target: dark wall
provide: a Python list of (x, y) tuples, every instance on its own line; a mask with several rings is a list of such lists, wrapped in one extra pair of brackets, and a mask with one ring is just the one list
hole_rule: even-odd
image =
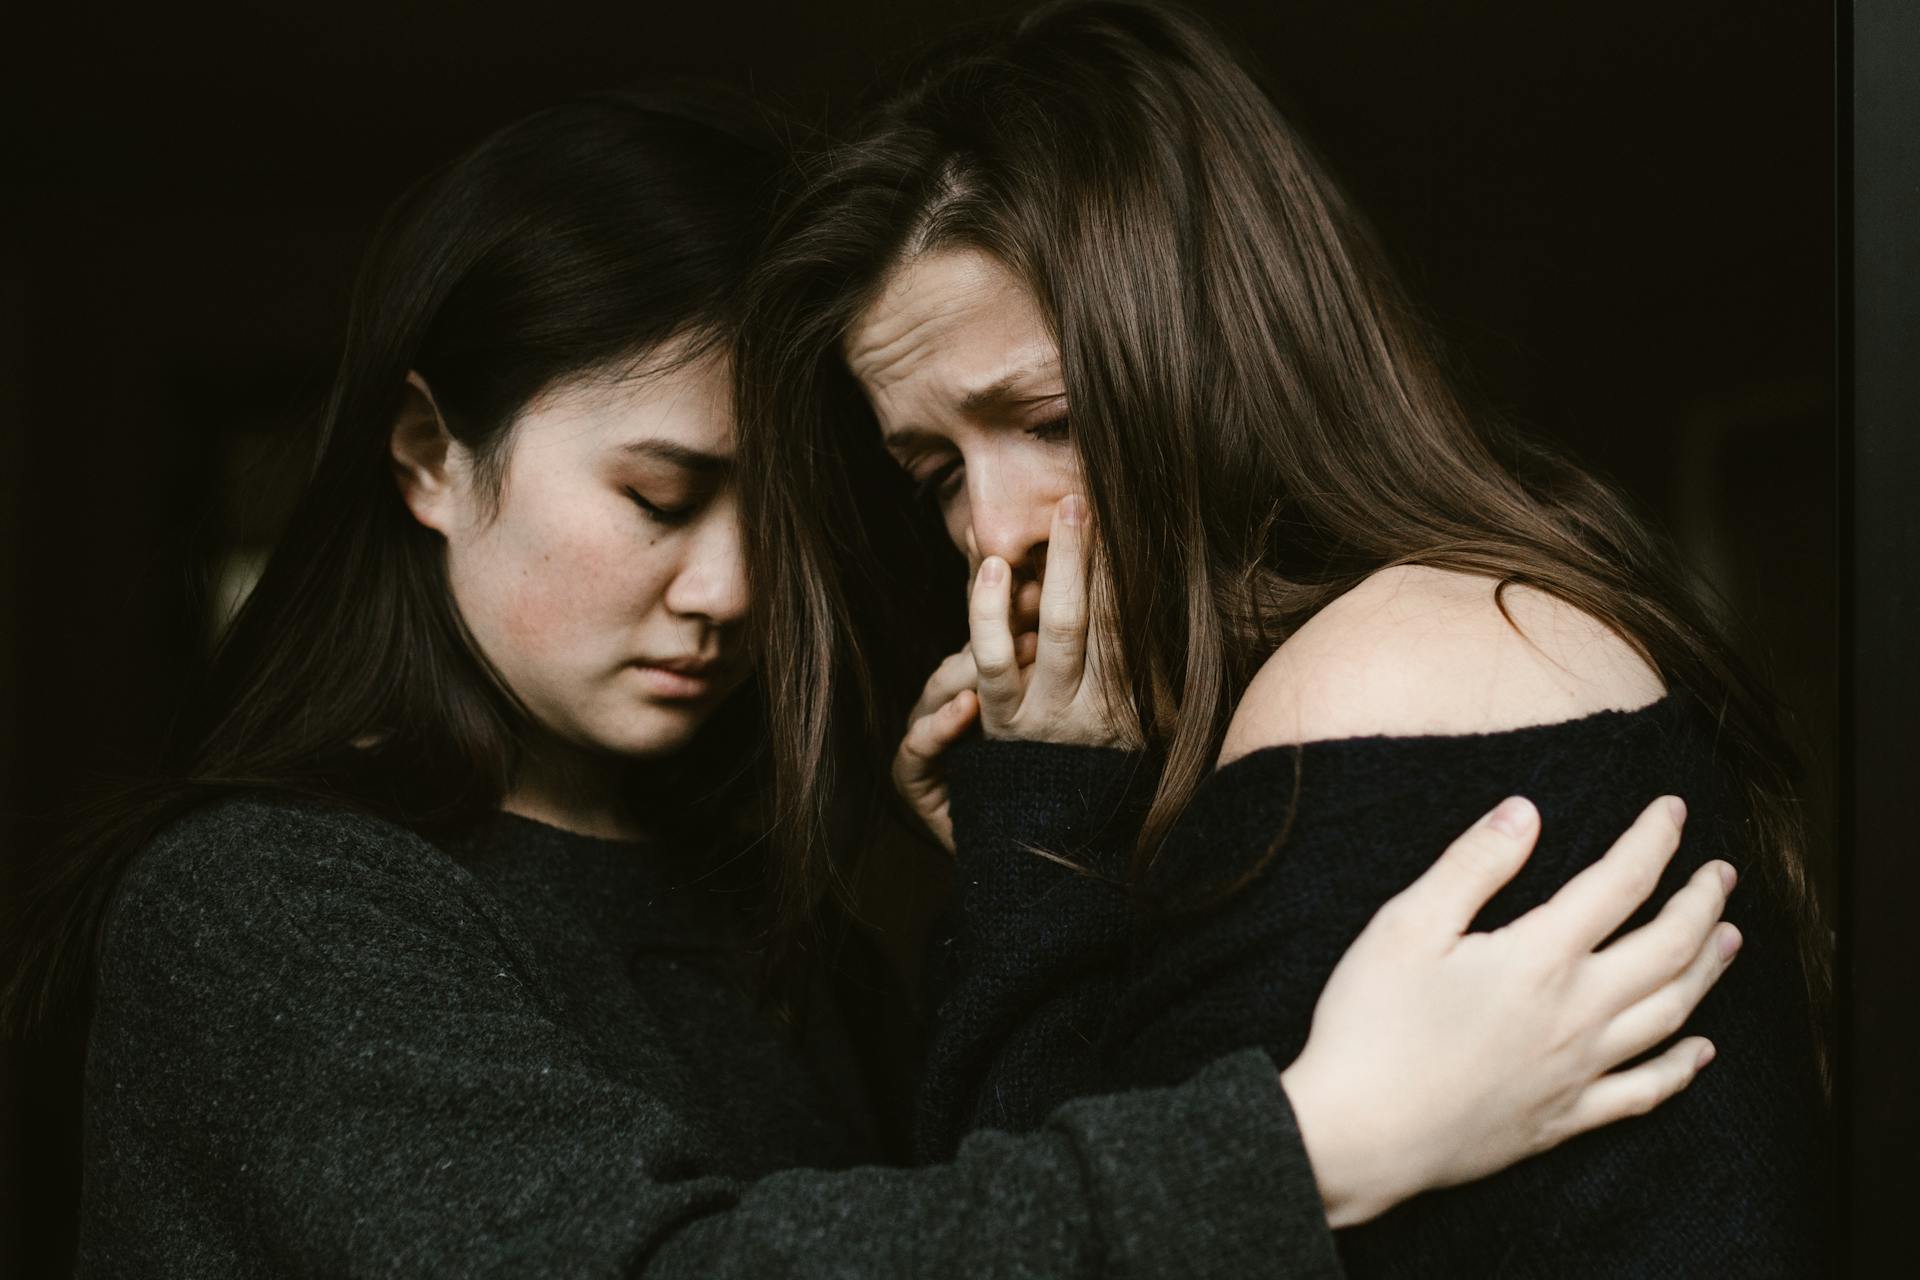
[[(51, 815), (101, 770), (137, 770), (161, 740), (183, 673), (203, 652), (212, 605), (190, 592), (191, 568), (267, 545), (298, 469), (306, 422), (330, 371), (355, 260), (380, 210), (408, 179), (501, 122), (575, 92), (668, 72), (726, 78), (816, 120), (830, 119), (871, 81), (875, 67), (953, 21), (953, 7), (919, 0), (775, 4), (400, 6), (343, 0), (303, 11), (266, 1), (13, 16), (0, 233), (0, 846), (15, 856), (46, 838)], [(1826, 5), (1769, 0), (1650, 0), (1569, 6), (1526, 0), (1291, 0), (1290, 4), (1199, 4), (1260, 56), (1286, 103), (1368, 208), (1487, 401), (1556, 438), (1627, 488), (1726, 597), (1807, 729), (1818, 876), (1832, 884), (1831, 769), (1835, 732), (1834, 17)], [(78, 1169), (71, 1142), (79, 1039), (70, 1033), (8, 1057), (0, 1086), (10, 1144), (0, 1176), (0, 1274), (34, 1274), (61, 1257)]]
[(1841, 261), (1851, 267), (1842, 315), (1842, 348), (1848, 363), (1843, 421), (1850, 421), (1843, 517), (1850, 536), (1844, 566), (1843, 732), (1841, 742), (1842, 933), (1845, 1087), (1849, 1205), (1847, 1230), (1861, 1274), (1897, 1274), (1912, 1252), (1910, 1216), (1920, 1190), (1920, 1094), (1912, 1082), (1920, 1051), (1920, 950), (1913, 945), (1913, 905), (1920, 900), (1920, 792), (1913, 727), (1920, 721), (1920, 666), (1913, 661), (1913, 639), (1920, 631), (1920, 432), (1920, 167), (1920, 81), (1912, 73), (1920, 42), (1920, 9), (1902, 0), (1857, 0), (1847, 34), (1851, 91), (1843, 96), (1850, 217), (1843, 226)]

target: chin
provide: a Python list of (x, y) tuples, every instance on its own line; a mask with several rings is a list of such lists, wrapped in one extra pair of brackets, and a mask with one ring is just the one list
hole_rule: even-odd
[(595, 737), (604, 748), (617, 754), (637, 759), (657, 759), (674, 755), (689, 747), (712, 714), (712, 705), (662, 706), (650, 704)]

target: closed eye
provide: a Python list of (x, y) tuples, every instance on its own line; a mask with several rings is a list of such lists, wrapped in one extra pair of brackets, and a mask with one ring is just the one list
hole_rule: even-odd
[(677, 506), (663, 506), (650, 501), (631, 486), (624, 486), (624, 492), (649, 518), (663, 525), (677, 525), (685, 523), (698, 509), (698, 502)]
[(1069, 415), (1063, 414), (1057, 417), (1027, 428), (1025, 433), (1031, 438), (1045, 442), (1061, 441), (1067, 439), (1070, 433)]
[(927, 502), (942, 501), (951, 496), (951, 492), (957, 488), (957, 480), (963, 465), (961, 459), (955, 458), (919, 479), (915, 486), (915, 500)]

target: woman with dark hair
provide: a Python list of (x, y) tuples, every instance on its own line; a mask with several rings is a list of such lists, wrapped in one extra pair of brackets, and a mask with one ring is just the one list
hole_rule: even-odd
[[(544, 112), (504, 129), (406, 194), (382, 228), (362, 275), (316, 469), (282, 542), (221, 647), (170, 772), (102, 817), (47, 897), (32, 968), (9, 987), (12, 1011), (79, 973), (92, 988), (79, 1272), (85, 1275), (1189, 1275), (1195, 1257), (1223, 1270), (1331, 1268), (1325, 1205), (1380, 1207), (1439, 1183), (1478, 1176), (1673, 1094), (1693, 1079), (1705, 1041), (1608, 1076), (1643, 1047), (1610, 1033), (1624, 1007), (1696, 1003), (1723, 968), (1712, 931), (1728, 889), (1710, 868), (1637, 934), (1642, 954), (1603, 963), (1566, 939), (1625, 919), (1677, 844), (1677, 827), (1657, 809), (1627, 832), (1599, 872), (1522, 930), (1463, 940), (1465, 921), (1527, 855), (1529, 837), (1496, 821), (1476, 823), (1353, 951), (1313, 1056), (1355, 1065), (1411, 1053), (1429, 1060), (1440, 1104), (1411, 1088), (1371, 1096), (1378, 1130), (1444, 1157), (1413, 1174), (1365, 1133), (1318, 1138), (1310, 1167), (1293, 1116), (1323, 1132), (1343, 1092), (1322, 1082), (1289, 1099), (1264, 1053), (1228, 1053), (1168, 1087), (1070, 1103), (1023, 1135), (978, 1134), (928, 1169), (888, 1169), (846, 1016), (851, 943), (822, 889), (825, 864), (784, 863), (760, 837), (761, 730), (726, 357), (737, 285), (763, 236), (777, 156), (705, 99), (615, 94)], [(1437, 1025), (1430, 1009), (1476, 1002), (1488, 975), (1514, 974), (1500, 1007)]]
[[(1461, 821), (1516, 790), (1544, 811), (1542, 852), (1477, 921), (1500, 927), (1592, 863), (1619, 822), (1668, 789), (1691, 805), (1690, 839), (1667, 884), (1725, 856), (1753, 883), (1734, 903), (1750, 959), (1694, 1023), (1739, 1059), (1658, 1115), (1612, 1127), (1478, 1184), (1424, 1197), (1340, 1239), (1353, 1274), (1804, 1274), (1818, 1266), (1821, 1129), (1815, 1008), (1824, 966), (1803, 866), (1789, 750), (1773, 708), (1665, 553), (1610, 490), (1542, 447), (1468, 416), (1356, 213), (1242, 65), (1193, 19), (1128, 3), (1067, 3), (938, 50), (844, 144), (812, 163), (757, 274), (740, 348), (741, 465), (757, 483), (749, 551), (775, 646), (766, 660), (784, 811), (798, 840), (844, 713), (821, 695), (827, 679), (866, 682), (865, 719), (909, 729), (893, 761), (897, 787), (959, 862), (920, 1118), (921, 1154), (935, 1158), (981, 1124), (1022, 1130), (1074, 1095), (1167, 1082), (1227, 1049), (1262, 1045), (1302, 1083), (1324, 1072), (1307, 1044), (1317, 997), (1355, 934)], [(955, 647), (923, 583), (958, 602), (968, 573), (967, 642), (920, 691), (867, 676), (874, 655), (918, 635), (924, 652)], [(1373, 1077), (1419, 1082), (1426, 1063), (1408, 1059)], [(1649, 1045), (1681, 1025), (1659, 1010)], [(1337, 1123), (1349, 1138), (1369, 1117), (1346, 1111)], [(933, 558), (940, 531), (961, 555)]]

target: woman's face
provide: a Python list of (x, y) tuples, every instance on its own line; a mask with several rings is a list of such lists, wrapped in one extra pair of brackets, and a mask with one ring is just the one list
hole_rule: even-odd
[(939, 509), (951, 539), (975, 570), (987, 556), (1001, 556), (1013, 569), (1015, 634), (1035, 629), (1052, 514), (1061, 497), (1081, 491), (1077, 457), (1068, 440), (1065, 391), (1055, 342), (1033, 296), (997, 259), (975, 250), (945, 250), (920, 255), (890, 271), (877, 297), (851, 328), (843, 353), (875, 410), (888, 452)]
[(732, 468), (733, 436), (728, 365), (714, 357), (634, 380), (566, 383), (535, 398), (515, 424), (498, 499), (487, 503), (470, 466), (453, 465), (459, 494), (445, 525), (450, 584), (459, 610), (483, 653), (544, 728), (565, 745), (594, 752), (653, 757), (680, 749), (748, 671), (740, 631), (748, 600)]

